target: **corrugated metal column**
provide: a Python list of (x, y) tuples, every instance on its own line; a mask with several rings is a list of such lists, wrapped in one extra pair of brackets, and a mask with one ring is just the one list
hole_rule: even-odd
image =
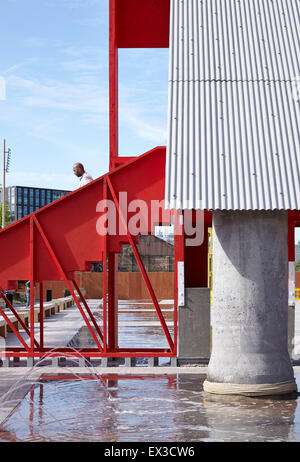
[(288, 275), (288, 247), (287, 243), (288, 227), (288, 213), (284, 211), (215, 211), (213, 217), (213, 287), (212, 310), (212, 352), (209, 363), (207, 379), (204, 383), (204, 390), (211, 393), (222, 394), (233, 394), (274, 395), (294, 393), (297, 389), (288, 349), (288, 289), (287, 285)]

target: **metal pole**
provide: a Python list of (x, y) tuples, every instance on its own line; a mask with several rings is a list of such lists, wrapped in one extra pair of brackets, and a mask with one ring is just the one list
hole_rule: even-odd
[(6, 147), (6, 140), (4, 140), (3, 147), (3, 176), (2, 195), (2, 230), (5, 226), (5, 215), (6, 209), (5, 204), (6, 200), (5, 187), (5, 173), (6, 167), (5, 163)]
[(43, 287), (44, 285), (42, 281), (40, 283), (40, 347), (43, 348), (44, 348), (44, 306), (43, 291)]

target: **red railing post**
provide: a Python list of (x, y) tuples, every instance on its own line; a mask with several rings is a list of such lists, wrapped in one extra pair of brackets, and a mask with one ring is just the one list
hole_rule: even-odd
[(41, 280), (40, 285), (40, 345), (42, 349), (44, 346), (44, 308), (43, 289), (43, 283)]
[(30, 291), (30, 349), (33, 354), (34, 350), (34, 281), (34, 227), (34, 223), (32, 215), (30, 218), (30, 241), (29, 245), (30, 249), (30, 266), (29, 271)]
[(118, 301), (117, 286), (118, 264), (118, 254), (108, 253), (108, 346), (110, 350), (118, 348)]

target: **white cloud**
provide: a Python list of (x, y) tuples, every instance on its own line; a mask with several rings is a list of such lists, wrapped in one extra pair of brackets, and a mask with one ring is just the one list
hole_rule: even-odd
[(166, 144), (166, 126), (160, 125), (156, 117), (152, 118), (147, 117), (147, 113), (141, 114), (137, 107), (133, 108), (129, 108), (124, 107), (122, 112), (120, 115), (120, 121), (125, 125), (135, 132), (136, 136), (152, 142), (156, 144)]
[(2, 101), (6, 100), (6, 81), (4, 77), (0, 76), (0, 101)]
[(31, 37), (26, 37), (22, 39), (22, 44), (28, 47), (34, 47), (38, 48), (43, 47), (47, 47), (49, 50), (49, 47), (54, 47), (54, 48), (63, 46), (63, 42), (61, 40), (55, 39), (44, 38), (39, 36), (29, 36)]
[[(74, 9), (81, 8), (87, 8), (96, 5), (102, 6), (104, 0), (59, 0), (59, 5)], [(57, 3), (53, 2), (53, 0), (48, 1), (48, 5), (55, 6), (57, 5)]]
[(77, 73), (82, 71), (86, 72), (87, 71), (96, 71), (102, 69), (104, 69), (105, 65), (100, 62), (94, 62), (96, 63), (91, 62), (87, 62), (86, 60), (81, 59), (77, 59), (75, 60), (69, 61), (62, 63), (62, 68), (68, 71)]
[(2, 71), (2, 75), (6, 75), (16, 71), (23, 67), (27, 66), (36, 62), (37, 62), (37, 58), (31, 58), (15, 64), (7, 68)]
[[(23, 90), (18, 98), (19, 105), (29, 108), (54, 109), (60, 112), (64, 111), (81, 113), (83, 124), (107, 122), (109, 105), (108, 96), (108, 89), (96, 84), (93, 79), (80, 82), (80, 76), (78, 83), (57, 81), (48, 81), (43, 83), (18, 77), (10, 77), (8, 83), (12, 89)], [(120, 90), (122, 94), (119, 113), (120, 123), (129, 128), (140, 138), (157, 143), (164, 143), (166, 136), (166, 120), (164, 124), (163, 116), (166, 112), (164, 102), (166, 95), (164, 91), (146, 91), (142, 88), (127, 87), (123, 85)], [(33, 126), (33, 133), (38, 134), (38, 127), (42, 127), (42, 133), (48, 132), (43, 127), (47, 127), (47, 122)]]
[(33, 80), (16, 77), (9, 77), (8, 84), (12, 90), (23, 90), (23, 92), (18, 98), (18, 103), (23, 106), (30, 107), (54, 109), (68, 111), (73, 111), (91, 114), (100, 114), (107, 113), (108, 109), (108, 98), (107, 89), (100, 86), (95, 83), (77, 83), (58, 81), (55, 80), (42, 83)]

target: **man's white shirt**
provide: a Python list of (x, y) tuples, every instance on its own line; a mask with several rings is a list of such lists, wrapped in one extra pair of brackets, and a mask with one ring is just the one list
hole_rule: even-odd
[(89, 173), (85, 172), (81, 178), (79, 185), (79, 187), (81, 187), (91, 182), (92, 180), (93, 182), (93, 179), (91, 175)]

